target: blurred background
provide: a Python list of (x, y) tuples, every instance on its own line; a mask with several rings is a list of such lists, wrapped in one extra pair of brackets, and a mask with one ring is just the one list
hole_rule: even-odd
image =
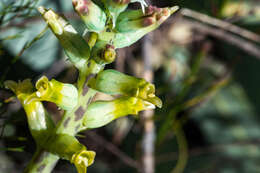
[[(152, 112), (146, 112), (137, 117), (129, 116), (118, 120), (102, 128), (81, 133), (77, 138), (91, 150), (95, 150), (97, 154), (94, 164), (89, 168), (87, 172), (106, 173), (126, 172), (161, 173), (254, 173), (260, 172), (260, 92), (260, 0), (153, 0), (148, 3), (161, 7), (178, 5), (182, 8), (167, 20), (161, 27), (132, 46), (117, 51), (117, 60), (106, 68), (113, 68), (125, 73), (139, 77), (143, 77), (155, 83), (157, 95), (163, 100), (163, 107)], [(35, 82), (42, 74), (63, 82), (74, 83), (77, 78), (77, 71), (67, 60), (62, 49), (54, 35), (48, 30), (44, 30), (45, 24), (35, 9), (38, 5), (43, 5), (48, 8), (52, 8), (65, 15), (81, 34), (84, 30), (84, 25), (75, 14), (70, 1), (51, 0), (0, 0), (0, 148), (0, 173), (20, 173), (31, 157), (35, 149), (35, 144), (29, 132), (24, 111), (11, 92), (3, 88), (3, 80), (21, 80), (29, 77)], [(60, 160), (55, 168), (54, 173), (76, 172), (76, 168), (68, 162)], [(51, 113), (54, 120), (58, 121), (62, 114), (53, 103), (45, 103), (47, 110)], [(99, 94), (96, 99), (112, 99), (105, 95)], [(129, 8), (140, 8), (139, 4), (132, 4)]]

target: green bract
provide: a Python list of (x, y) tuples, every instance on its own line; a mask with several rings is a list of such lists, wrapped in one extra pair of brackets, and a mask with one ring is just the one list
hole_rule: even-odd
[[(143, 79), (130, 76), (114, 70), (104, 70), (106, 64), (112, 63), (116, 57), (116, 49), (132, 45), (146, 34), (159, 27), (179, 7), (165, 8), (159, 8), (147, 5), (144, 0), (72, 0), (73, 5), (75, 10), (84, 22), (86, 26), (83, 36), (79, 35), (73, 27), (65, 18), (55, 13), (53, 10), (40, 7), (38, 9), (46, 23), (58, 39), (68, 57), (71, 62), (79, 71), (79, 77), (76, 85), (62, 83), (53, 79), (49, 81), (47, 77), (43, 76), (36, 83), (35, 88), (29, 79), (21, 82), (7, 81), (5, 83), (6, 87), (12, 90), (20, 101), (26, 112), (29, 126), (32, 134), (37, 144), (37, 151), (26, 169), (26, 173), (42, 172), (47, 173), (51, 172), (53, 167), (59, 158), (66, 159), (76, 166), (78, 173), (85, 173), (88, 166), (94, 162), (95, 152), (87, 150), (74, 136), (79, 132), (83, 130), (97, 128), (105, 125), (118, 118), (131, 114), (136, 115), (141, 111), (158, 107), (162, 108), (162, 103), (160, 99), (155, 96), (155, 86)], [(41, 101), (49, 101), (54, 103), (62, 109), (65, 110), (61, 120), (57, 123), (56, 127), (46, 112)], [(119, 98), (109, 101), (98, 100), (91, 102), (97, 91), (112, 95), (117, 95)], [(142, 10), (126, 10), (129, 3), (139, 2), (142, 6)]]

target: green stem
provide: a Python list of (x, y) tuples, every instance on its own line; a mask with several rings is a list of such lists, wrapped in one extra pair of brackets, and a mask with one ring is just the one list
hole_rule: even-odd
[(52, 171), (56, 164), (59, 159), (59, 157), (55, 155), (43, 150), (44, 149), (38, 149), (35, 153), (33, 157), (29, 163), (27, 167), (24, 171), (24, 173), (50, 173)]
[(186, 137), (184, 132), (182, 128), (181, 122), (179, 122), (179, 127), (174, 127), (176, 138), (179, 150), (179, 154), (177, 163), (173, 170), (172, 169), (171, 173), (183, 173), (185, 168), (187, 164), (188, 158), (188, 145)]

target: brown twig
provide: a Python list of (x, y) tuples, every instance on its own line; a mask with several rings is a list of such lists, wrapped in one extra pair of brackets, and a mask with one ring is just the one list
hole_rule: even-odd
[(234, 35), (231, 34), (226, 31), (216, 28), (201, 24), (201, 23), (193, 21), (186, 19), (184, 22), (189, 25), (193, 28), (202, 33), (203, 33), (216, 37), (229, 43), (237, 47), (251, 55), (256, 57), (256, 58), (260, 59), (260, 48), (254, 44), (238, 36)]
[(199, 21), (212, 26), (222, 29), (231, 33), (236, 34), (249, 40), (254, 41), (258, 43), (260, 43), (260, 36), (252, 32), (237, 26), (222, 20), (217, 19), (201, 13), (192, 10), (190, 9), (184, 8), (180, 11), (183, 16), (191, 18)]
[[(155, 171), (154, 157), (155, 129), (155, 125), (153, 119), (154, 111), (150, 110), (148, 111), (143, 112), (142, 116), (143, 120), (144, 131), (142, 143), (142, 149), (143, 153), (142, 158), (143, 168), (142, 172), (145, 173), (154, 173)], [(152, 82), (153, 80), (153, 74), (151, 62), (152, 55), (151, 54), (152, 45), (151, 41), (152, 37), (151, 33), (146, 36), (145, 37), (143, 41), (143, 49), (142, 47), (144, 65), (143, 78), (147, 81)]]

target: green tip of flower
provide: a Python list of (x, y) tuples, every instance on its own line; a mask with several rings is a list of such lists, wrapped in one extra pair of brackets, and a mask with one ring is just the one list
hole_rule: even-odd
[(169, 8), (170, 12), (170, 14), (172, 14), (176, 12), (178, 9), (179, 11), (179, 6), (174, 6)]
[(4, 85), (6, 89), (10, 89), (11, 90), (15, 93), (18, 85), (15, 81), (7, 80), (9, 81), (5, 81), (4, 84)]
[(17, 96), (22, 93), (31, 93), (33, 90), (33, 86), (31, 82), (31, 79), (26, 79), (17, 83), (17, 82), (9, 80), (4, 82), (5, 87), (8, 89), (12, 90)]
[(37, 8), (40, 13), (43, 14), (48, 10), (44, 7), (42, 6), (40, 6)]
[(145, 100), (151, 103), (159, 108), (162, 108), (162, 102), (160, 98), (155, 96), (150, 96), (152, 97), (149, 97)]

